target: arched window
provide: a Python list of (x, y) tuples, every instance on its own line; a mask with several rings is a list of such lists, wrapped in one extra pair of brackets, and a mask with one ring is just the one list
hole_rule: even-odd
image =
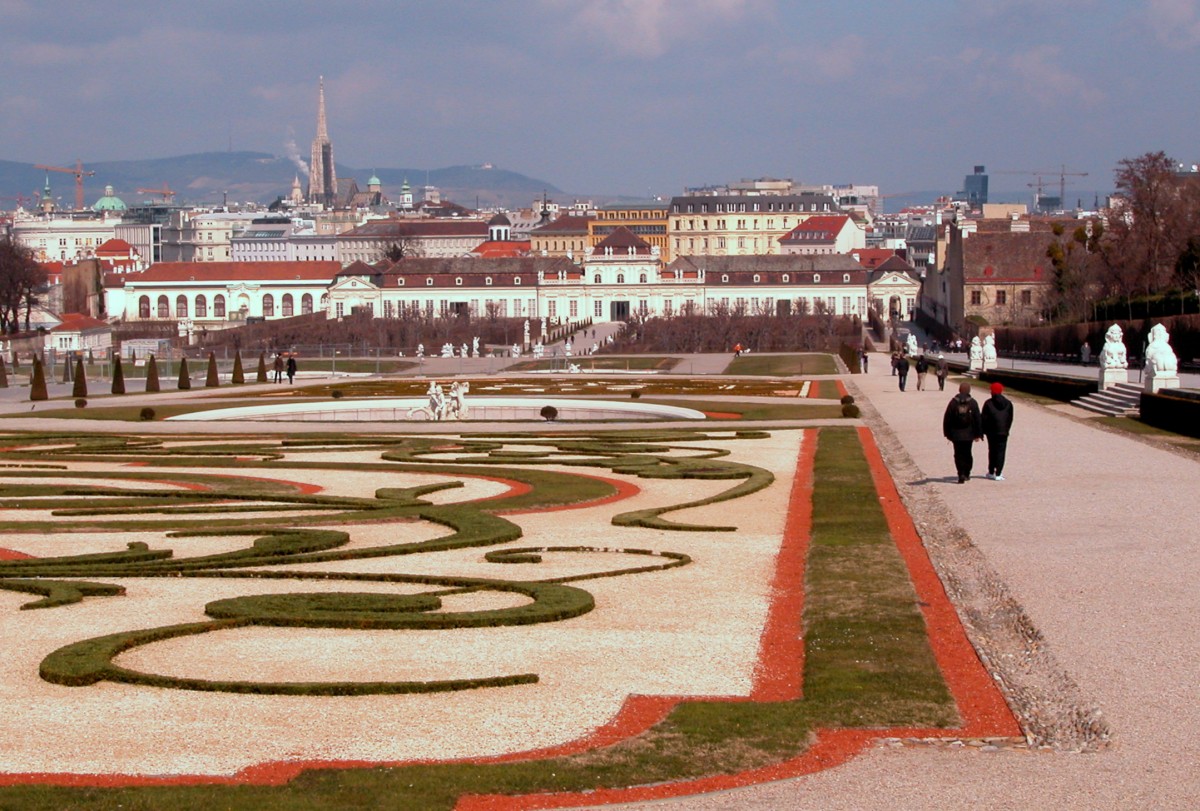
[(262, 301), (262, 313), (264, 317), (274, 317), (274, 297), (270, 294), (264, 294)]
[(213, 310), (213, 318), (222, 318), (222, 319), (226, 317), (226, 300), (224, 296), (219, 294), (214, 297)]
[(282, 299), (282, 316), (287, 317), (294, 315), (294, 302), (292, 294), (285, 294)]
[(195, 314), (197, 318), (206, 318), (208, 312), (206, 296), (202, 295), (198, 295), (195, 300)]
[(595, 274), (594, 277), (594, 283), (597, 284), (601, 284), (601, 275), (599, 274)]
[(329, 298), (327, 293), (322, 293), (320, 300), (320, 307), (322, 311), (327, 311), (329, 304)]
[(144, 295), (139, 298), (138, 311), (140, 319), (149, 319), (150, 317), (151, 307), (150, 298)]
[(618, 274), (617, 277), (617, 283), (619, 284), (623, 284), (625, 280), (624, 274)]
[(188, 318), (188, 303), (185, 295), (179, 294), (176, 299), (176, 318)]
[(313, 311), (313, 299), (311, 294), (305, 293), (301, 299), (301, 314), (311, 314)]
[(169, 301), (166, 295), (160, 295), (157, 301), (157, 318), (170, 318)]
[(643, 284), (647, 283), (647, 274), (642, 273), (644, 274), (640, 274), (639, 279), (639, 283)]

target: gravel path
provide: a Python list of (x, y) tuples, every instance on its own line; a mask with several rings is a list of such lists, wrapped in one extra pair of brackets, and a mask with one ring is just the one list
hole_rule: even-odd
[[(900, 392), (882, 356), (877, 356), (871, 374), (851, 379), (899, 440), (888, 460), (923, 532), (952, 537), (960, 527), (977, 553), (1032, 624), (1027, 642), (1045, 659), (1043, 676), (1060, 677), (1062, 689), (1042, 691), (1043, 710), (1067, 714), (1098, 709), (1112, 741), (1078, 753), (1060, 739), (1057, 747), (989, 750), (959, 745), (880, 746), (841, 767), (807, 777), (700, 797), (615, 807), (654, 809), (947, 809), (993, 807), (1130, 808), (1191, 809), (1200, 807), (1200, 678), (1200, 535), (1195, 512), (1200, 469), (1197, 459), (1162, 450), (1018, 398), (1004, 482), (986, 481), (986, 448), (976, 445), (976, 479), (957, 485), (949, 445), (940, 437), (940, 418), (952, 391)], [(991, 650), (991, 655), (1017, 660), (1030, 656), (1030, 649)]]

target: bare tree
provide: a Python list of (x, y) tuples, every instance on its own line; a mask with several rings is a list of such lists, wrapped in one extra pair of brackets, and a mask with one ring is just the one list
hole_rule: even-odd
[(25, 330), (30, 329), (31, 310), (39, 301), (37, 294), (45, 290), (47, 283), (47, 275), (40, 265), (35, 261), (31, 250), (9, 238), (0, 241), (0, 332), (15, 332), (20, 329), (21, 311), (24, 310)]

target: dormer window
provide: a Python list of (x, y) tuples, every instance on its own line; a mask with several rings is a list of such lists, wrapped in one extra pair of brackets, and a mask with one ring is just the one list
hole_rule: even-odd
[(760, 276), (759, 274), (754, 274), (753, 278), (753, 282), (756, 284), (760, 282), (761, 281)]
[(405, 278), (401, 277), (397, 277), (397, 286), (405, 286), (405, 282), (406, 282)]
[(516, 276), (513, 280), (513, 284), (516, 286), (520, 286), (522, 282), (520, 276)]
[(820, 274), (813, 274), (813, 275), (812, 279), (813, 283), (820, 283), (821, 279)]
[(457, 277), (456, 276), (455, 281), (456, 286), (462, 286), (463, 281), (461, 277)]
[(729, 282), (729, 278), (728, 274), (722, 274), (721, 281), (723, 283), (727, 283)]
[(845, 283), (849, 283), (850, 281), (850, 274), (844, 274), (843, 277), (843, 282)]
[(783, 283), (787, 283), (791, 280), (789, 274), (783, 274), (782, 277), (782, 281)]
[(433, 286), (434, 282), (433, 278), (431, 277), (427, 277), (426, 281), (426, 285), (429, 286)]
[(489, 277), (485, 277), (485, 286), (492, 286), (493, 282), (493, 281), (492, 277), (488, 276)]

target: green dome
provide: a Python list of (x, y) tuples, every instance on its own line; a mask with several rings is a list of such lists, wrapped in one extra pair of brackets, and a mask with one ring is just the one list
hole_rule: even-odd
[(110, 185), (105, 187), (105, 195), (98, 200), (92, 207), (93, 211), (123, 211), (127, 210), (126, 204), (119, 198), (113, 194), (113, 187)]
[(381, 185), (381, 181), (376, 175), (372, 175), (367, 182), (368, 182), (368, 186), (377, 185), (375, 186)]

